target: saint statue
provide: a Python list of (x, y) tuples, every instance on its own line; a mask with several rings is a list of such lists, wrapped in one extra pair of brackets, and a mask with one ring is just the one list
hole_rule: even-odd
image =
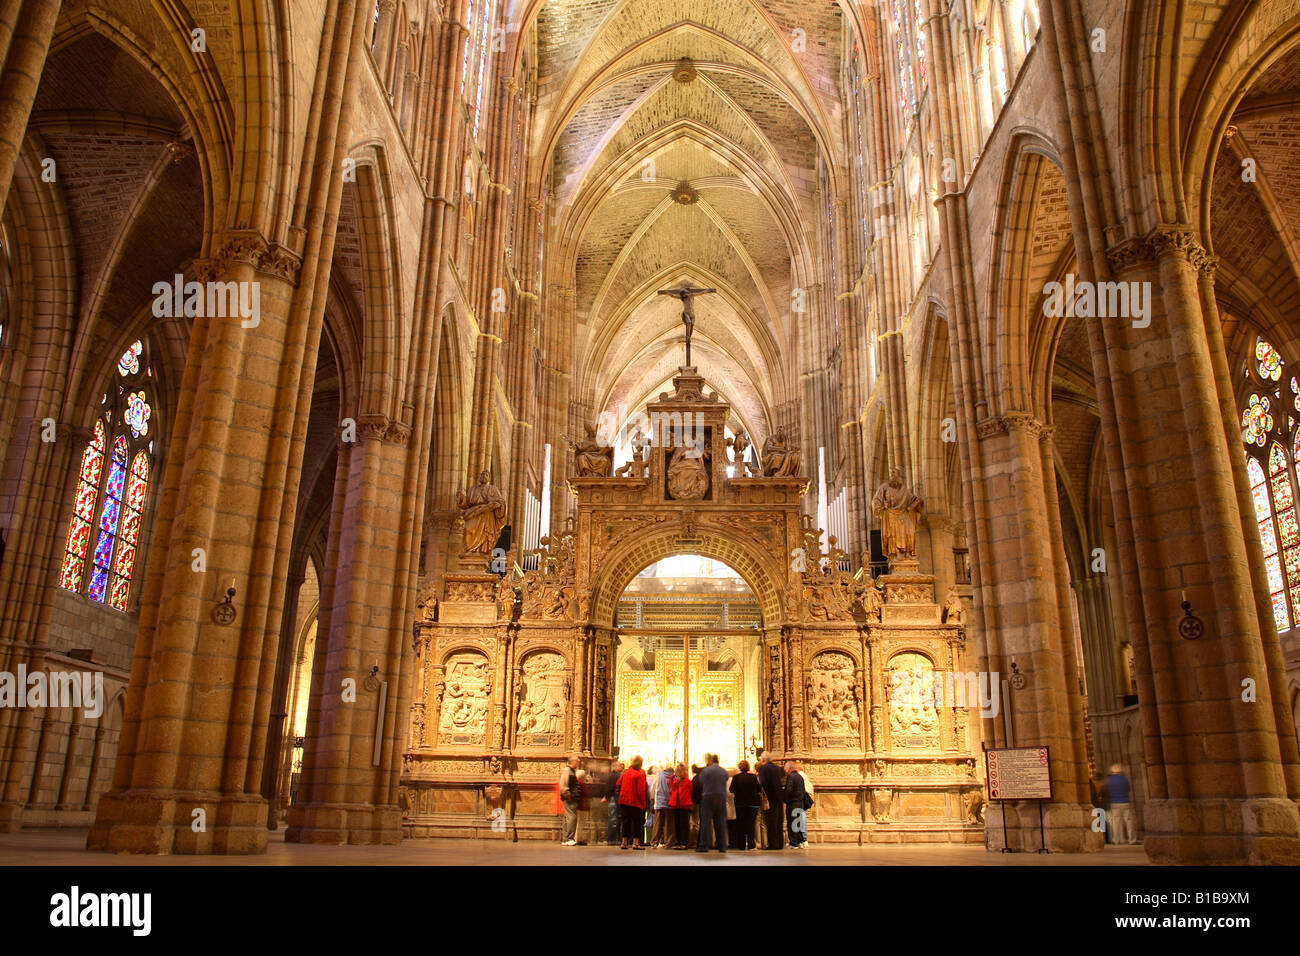
[(733, 464), (736, 469), (736, 477), (746, 477), (749, 473), (749, 464), (745, 457), (750, 444), (747, 434), (739, 431), (734, 437), (727, 439), (727, 444), (733, 448)]
[(642, 434), (638, 431), (633, 439), (633, 453), (631, 459), (626, 463), (618, 468), (615, 473), (615, 477), (645, 477), (648, 472), (645, 450), (646, 446)]
[(914, 557), (916, 550), (915, 539), (924, 505), (923, 499), (903, 484), (901, 468), (893, 467), (890, 473), (890, 479), (879, 486), (872, 500), (872, 512), (880, 519), (882, 545), (887, 557)]
[(608, 477), (612, 474), (614, 450), (612, 446), (605, 447), (597, 440), (595, 426), (587, 423), (584, 427), (586, 437), (581, 441), (576, 443), (564, 436), (574, 454), (574, 477)]
[(684, 500), (701, 499), (707, 494), (709, 486), (709, 451), (701, 439), (696, 446), (678, 446), (673, 451), (667, 471), (668, 489), (674, 499)]
[(479, 482), (468, 490), (458, 493), (456, 501), (464, 523), (464, 539), (466, 552), (486, 554), (490, 553), (504, 524), (506, 507), (504, 496), (490, 481), (490, 473), (485, 470), (479, 475)]
[(960, 623), (960, 617), (963, 610), (963, 606), (959, 595), (955, 585), (951, 585), (947, 592), (944, 605), (946, 623), (955, 624)]
[(763, 472), (766, 477), (799, 477), (801, 470), (801, 453), (790, 446), (784, 427), (779, 427), (765, 440), (762, 451)]

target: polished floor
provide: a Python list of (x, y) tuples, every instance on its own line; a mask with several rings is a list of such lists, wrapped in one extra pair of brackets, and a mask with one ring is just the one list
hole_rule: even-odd
[(513, 843), (482, 840), (411, 840), (389, 847), (317, 846), (284, 843), (282, 831), (272, 834), (266, 855), (252, 857), (120, 856), (85, 851), (86, 830), (34, 830), (0, 835), (0, 865), (73, 866), (117, 865), (166, 866), (220, 865), (313, 866), (342, 865), (411, 866), (604, 865), (662, 866), (949, 865), (1001, 866), (1147, 865), (1142, 847), (1107, 847), (1099, 854), (1008, 854), (987, 852), (981, 847), (945, 846), (876, 846), (812, 845), (808, 851), (701, 853), (654, 850), (634, 852), (602, 845), (566, 847), (545, 841)]

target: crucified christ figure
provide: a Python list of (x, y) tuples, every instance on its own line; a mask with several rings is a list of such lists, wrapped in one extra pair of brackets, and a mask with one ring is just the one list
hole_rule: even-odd
[(681, 300), (683, 306), (682, 319), (686, 328), (686, 337), (685, 342), (686, 352), (685, 367), (691, 367), (690, 345), (695, 319), (693, 300), (696, 295), (717, 292), (715, 288), (691, 288), (686, 288), (658, 290), (657, 294), (673, 296)]

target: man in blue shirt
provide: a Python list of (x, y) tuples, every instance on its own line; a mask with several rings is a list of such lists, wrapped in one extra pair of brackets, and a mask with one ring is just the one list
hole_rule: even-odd
[(713, 831), (718, 851), (725, 853), (727, 844), (726, 825), (726, 809), (729, 775), (719, 764), (719, 757), (715, 754), (708, 754), (706, 765), (698, 774), (701, 784), (701, 804), (697, 852), (707, 852), (710, 848), (710, 825)]
[(1131, 846), (1136, 843), (1133, 809), (1131, 803), (1131, 784), (1120, 763), (1112, 764), (1110, 775), (1105, 779), (1105, 785), (1110, 801), (1109, 819), (1112, 824), (1112, 842), (1116, 844), (1124, 843)]

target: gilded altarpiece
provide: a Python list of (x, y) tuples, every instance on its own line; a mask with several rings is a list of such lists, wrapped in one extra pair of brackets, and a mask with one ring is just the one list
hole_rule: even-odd
[[(968, 667), (964, 627), (935, 602), (933, 579), (905, 562), (874, 582), (830, 542), (830, 553), (822, 558), (821, 534), (802, 513), (807, 479), (795, 477), (727, 477), (726, 404), (706, 392), (694, 369), (683, 369), (673, 392), (646, 406), (654, 430), (647, 455), (614, 475), (569, 478), (577, 513), (525, 563), (537, 566), (521, 573), (513, 555), (506, 576), (486, 572), (483, 555), (464, 555), (423, 593), (414, 635), (418, 669), (400, 797), (408, 836), (475, 836), (504, 839), (557, 839), (555, 784), (567, 756), (579, 755), (597, 797), (616, 743), (655, 739), (663, 730), (635, 725), (655, 719), (671, 724), (680, 699), (681, 655), (665, 654), (641, 683), (618, 681), (620, 642), (614, 613), (625, 586), (643, 567), (672, 554), (695, 553), (723, 561), (745, 579), (758, 601), (762, 624), (752, 635), (761, 672), (753, 683), (760, 744), (778, 759), (800, 759), (818, 794), (809, 827), (812, 841), (879, 842), (983, 842), (977, 713), (933, 693), (946, 675)], [(692, 718), (733, 714), (743, 687), (700, 676)], [(580, 839), (603, 842), (603, 813), (591, 813)]]

